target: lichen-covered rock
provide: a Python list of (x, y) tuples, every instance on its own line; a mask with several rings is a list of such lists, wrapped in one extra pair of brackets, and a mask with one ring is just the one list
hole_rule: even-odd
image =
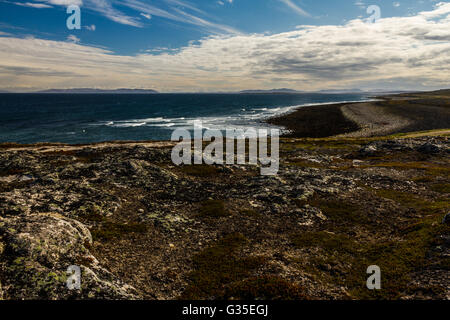
[[(43, 299), (93, 298), (128, 299), (134, 297), (134, 289), (118, 281), (106, 270), (100, 267), (96, 258), (91, 255), (88, 248), (92, 243), (92, 238), (88, 229), (81, 222), (53, 213), (36, 214), (0, 217), (0, 236), (2, 247), (0, 254), (1, 268), (0, 283), (3, 283), (4, 298), (13, 299)], [(66, 283), (68, 277), (67, 268), (72, 265), (79, 266), (81, 270), (81, 288), (77, 290), (69, 290)]]

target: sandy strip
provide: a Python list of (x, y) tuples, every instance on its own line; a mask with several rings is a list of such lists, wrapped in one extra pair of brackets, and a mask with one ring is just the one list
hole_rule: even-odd
[(366, 103), (361, 103), (345, 105), (341, 107), (341, 111), (346, 118), (357, 123), (361, 129), (357, 131), (336, 136), (337, 137), (365, 137), (387, 135), (406, 127), (411, 124), (411, 121), (405, 118), (386, 112), (386, 109), (373, 103), (368, 102)]

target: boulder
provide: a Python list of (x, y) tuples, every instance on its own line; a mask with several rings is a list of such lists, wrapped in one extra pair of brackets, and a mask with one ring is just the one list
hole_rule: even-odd
[(434, 144), (430, 143), (427, 142), (419, 146), (417, 149), (418, 152), (426, 154), (432, 154), (439, 153), (441, 149), (439, 146)]
[[(4, 266), (0, 273), (4, 298), (11, 299), (86, 299), (90, 298), (111, 299), (131, 299), (136, 297), (135, 289), (119, 281), (109, 272), (100, 266), (96, 258), (90, 254), (89, 248), (92, 243), (92, 237), (86, 226), (79, 222), (54, 213), (43, 213), (0, 218), (0, 240), (4, 247), (0, 256), (0, 265)], [(71, 290), (67, 287), (68, 267), (75, 265), (81, 269), (81, 288), (77, 290)]]
[(367, 145), (365, 146), (359, 150), (359, 154), (364, 157), (368, 157), (376, 155), (376, 154), (378, 151), (377, 147), (374, 145)]

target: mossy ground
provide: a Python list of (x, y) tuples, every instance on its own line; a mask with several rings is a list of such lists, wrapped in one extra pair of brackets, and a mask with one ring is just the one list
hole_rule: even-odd
[(190, 281), (189, 285), (182, 295), (182, 299), (270, 299), (281, 299), (285, 300), (294, 299), (304, 299), (305, 297), (300, 287), (277, 276), (254, 276), (255, 271), (266, 263), (266, 258), (262, 256), (241, 256), (238, 251), (249, 241), (242, 234), (234, 233), (224, 237), (215, 244), (194, 255), (193, 260), (194, 269), (189, 276)]
[(219, 172), (217, 168), (211, 165), (185, 165), (180, 167), (181, 172), (190, 176), (203, 178), (212, 177), (218, 174)]
[(437, 184), (432, 184), (430, 187), (431, 190), (440, 193), (446, 193), (446, 194), (450, 193), (450, 183), (435, 183)]
[[(362, 299), (396, 299), (412, 290), (408, 285), (414, 272), (424, 268), (432, 255), (432, 248), (442, 244), (442, 234), (450, 234), (450, 228), (441, 223), (443, 216), (450, 207), (449, 199), (437, 199), (427, 200), (410, 193), (389, 189), (369, 189), (373, 194), (381, 198), (395, 201), (401, 211), (413, 210), (421, 216), (406, 223), (396, 211), (396, 207), (388, 214), (384, 216), (384, 221), (380, 222), (372, 221), (365, 217), (363, 208), (341, 201), (320, 199), (316, 197), (310, 200), (310, 205), (321, 208), (328, 219), (322, 226), (323, 230), (310, 230), (297, 233), (291, 236), (292, 244), (297, 248), (309, 250), (314, 247), (319, 251), (310, 256), (307, 264), (302, 264), (305, 270), (312, 273), (321, 281), (331, 281), (347, 287), (351, 297)], [(382, 290), (366, 290), (365, 283), (367, 278), (366, 269), (369, 265), (378, 265), (382, 271)], [(349, 236), (363, 229), (369, 230), (373, 233), (371, 237)], [(443, 294), (444, 287), (434, 287), (435, 294)], [(445, 267), (448, 261), (443, 260), (434, 262)], [(391, 230), (387, 236), (384, 229)]]
[[(299, 260), (301, 269), (314, 275), (318, 281), (335, 283), (347, 287), (350, 297), (362, 299), (395, 299), (414, 292), (415, 288), (410, 285), (414, 273), (419, 272), (430, 265), (430, 261), (444, 270), (448, 269), (449, 259), (435, 256), (433, 248), (443, 244), (443, 237), (450, 234), (449, 227), (441, 223), (443, 217), (450, 208), (450, 203), (446, 194), (450, 192), (448, 181), (449, 172), (448, 163), (441, 158), (418, 155), (413, 152), (403, 152), (363, 158), (364, 162), (358, 169), (385, 168), (396, 170), (410, 175), (410, 180), (422, 185), (429, 190), (443, 195), (440, 196), (420, 194), (386, 188), (378, 189), (358, 183), (364, 190), (366, 201), (381, 202), (393, 201), (394, 205), (388, 208), (381, 217), (371, 214), (364, 206), (365, 201), (353, 202), (338, 197), (326, 198), (315, 196), (309, 199), (296, 200), (299, 208), (307, 204), (319, 208), (328, 219), (318, 227), (301, 231), (291, 235), (292, 244), (297, 248), (310, 252)], [(283, 150), (288, 155), (298, 148), (315, 152), (323, 152), (325, 148), (327, 154), (336, 154), (336, 147), (350, 153), (350, 158), (362, 158), (356, 151), (368, 142), (388, 138), (372, 138), (368, 139), (358, 139), (340, 140), (336, 146), (332, 139), (320, 139), (320, 141), (310, 141), (306, 139), (296, 143), (288, 142)], [(382, 290), (367, 290), (365, 284), (367, 278), (366, 269), (369, 265), (379, 265), (382, 271)], [(429, 291), (441, 296), (446, 289), (441, 286), (430, 286)], [(334, 169), (345, 170), (355, 170), (351, 164)], [(300, 163), (303, 167), (327, 167), (308, 163)], [(404, 213), (411, 217), (405, 220)], [(287, 163), (294, 166), (298, 163)]]
[(103, 241), (108, 240), (119, 239), (129, 234), (134, 233), (145, 233), (147, 230), (147, 225), (140, 223), (124, 223), (108, 221), (101, 224), (101, 225), (92, 229), (91, 232), (94, 241)]
[(257, 218), (261, 216), (256, 210), (252, 209), (241, 209), (239, 212), (241, 216), (246, 217), (248, 217)]
[(225, 207), (225, 205), (224, 201), (220, 200), (206, 200), (201, 203), (200, 206), (198, 214), (199, 217), (211, 217), (215, 218), (220, 217), (225, 217), (231, 214), (230, 213)]
[(300, 286), (275, 275), (265, 275), (267, 276), (254, 277), (239, 281), (230, 285), (226, 286), (224, 292), (219, 298), (222, 299), (256, 300), (305, 300), (309, 299)]

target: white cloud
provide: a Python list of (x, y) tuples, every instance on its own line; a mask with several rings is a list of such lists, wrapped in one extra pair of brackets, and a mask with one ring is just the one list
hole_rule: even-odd
[[(224, 5), (226, 4), (224, 2), (219, 0), (220, 1), (217, 1), (218, 4), (223, 6)], [(224, 1), (229, 3), (232, 4), (233, 2), (233, 0), (224, 0)]]
[(353, 4), (356, 6), (357, 6), (361, 9), (365, 9), (367, 6), (363, 1), (359, 0), (358, 0)]
[(393, 6), (396, 7), (400, 7), (400, 3), (398, 2), (393, 2)]
[[(373, 24), (368, 24), (359, 19), (353, 20), (344, 25), (301, 26), (296, 30), (279, 34), (219, 35), (206, 38), (174, 52), (148, 53), (131, 56), (118, 55), (107, 50), (74, 43), (35, 39), (25, 39), (0, 37), (0, 87), (39, 87), (43, 88), (92, 87), (114, 88), (121, 87), (151, 87), (163, 91), (179, 91), (202, 90), (207, 91), (258, 88), (288, 87), (307, 90), (335, 87), (343, 88), (385, 86), (394, 89), (410, 89), (448, 87), (450, 83), (450, 3), (438, 5), (434, 10), (407, 17), (384, 18)], [(40, 71), (47, 76), (39, 76)]]
[(139, 14), (145, 18), (150, 20), (151, 19), (151, 15), (149, 14), (141, 13)]
[[(86, 0), (86, 7), (99, 13), (103, 15), (109, 19), (113, 21), (121, 24), (128, 25), (136, 27), (142, 27), (142, 25), (137, 18), (129, 16), (114, 8), (109, 0)], [(56, 0), (54, 1), (60, 1)], [(69, 1), (71, 0), (66, 0)]]
[(73, 35), (70, 35), (67, 37), (67, 41), (75, 43), (79, 43), (80, 41), (80, 40), (77, 36)]
[(19, 2), (14, 2), (12, 3), (19, 6), (30, 7), (39, 9), (46, 8), (52, 8), (52, 6), (46, 4), (40, 3), (33, 3), (27, 2), (23, 3)]
[(65, 6), (74, 5), (82, 6), (83, 5), (83, 1), (81, 0), (36, 0), (38, 1), (47, 3), (53, 5)]
[(308, 17), (311, 15), (308, 13), (292, 1), (294, 0), (279, 0), (284, 3), (295, 12), (300, 15)]
[(93, 25), (83, 27), (90, 31), (95, 31), (96, 29), (96, 25), (92, 24)]
[[(182, 0), (164, 0), (169, 6), (167, 10), (159, 8), (145, 1), (139, 0), (120, 0), (122, 1), (111, 0), (35, 0), (42, 3), (26, 3), (28, 4), (16, 3), (20, 5), (32, 6), (38, 8), (50, 7), (50, 5), (67, 6), (72, 4), (80, 6), (98, 13), (113, 21), (118, 23), (135, 27), (143, 27), (144, 25), (140, 20), (139, 15), (149, 19), (153, 16), (155, 16), (177, 22), (184, 23), (196, 26), (205, 31), (215, 34), (227, 33), (238, 34), (239, 31), (229, 26), (222, 24), (213, 22), (193, 14), (186, 11), (187, 10), (206, 17), (209, 15), (194, 5)], [(128, 15), (115, 7), (118, 5), (132, 9), (136, 11), (135, 16)], [(232, 0), (226, 0), (227, 2), (232, 3)]]
[[(185, 23), (197, 26), (211, 33), (229, 33), (236, 34), (240, 32), (233, 28), (226, 25), (215, 23), (199, 17), (182, 10), (177, 7), (172, 7), (170, 12), (166, 10), (157, 7), (145, 2), (138, 0), (123, 0), (121, 4), (137, 11), (154, 16), (178, 22)], [(193, 6), (185, 4), (193, 9)], [(175, 0), (171, 0), (172, 2)]]

